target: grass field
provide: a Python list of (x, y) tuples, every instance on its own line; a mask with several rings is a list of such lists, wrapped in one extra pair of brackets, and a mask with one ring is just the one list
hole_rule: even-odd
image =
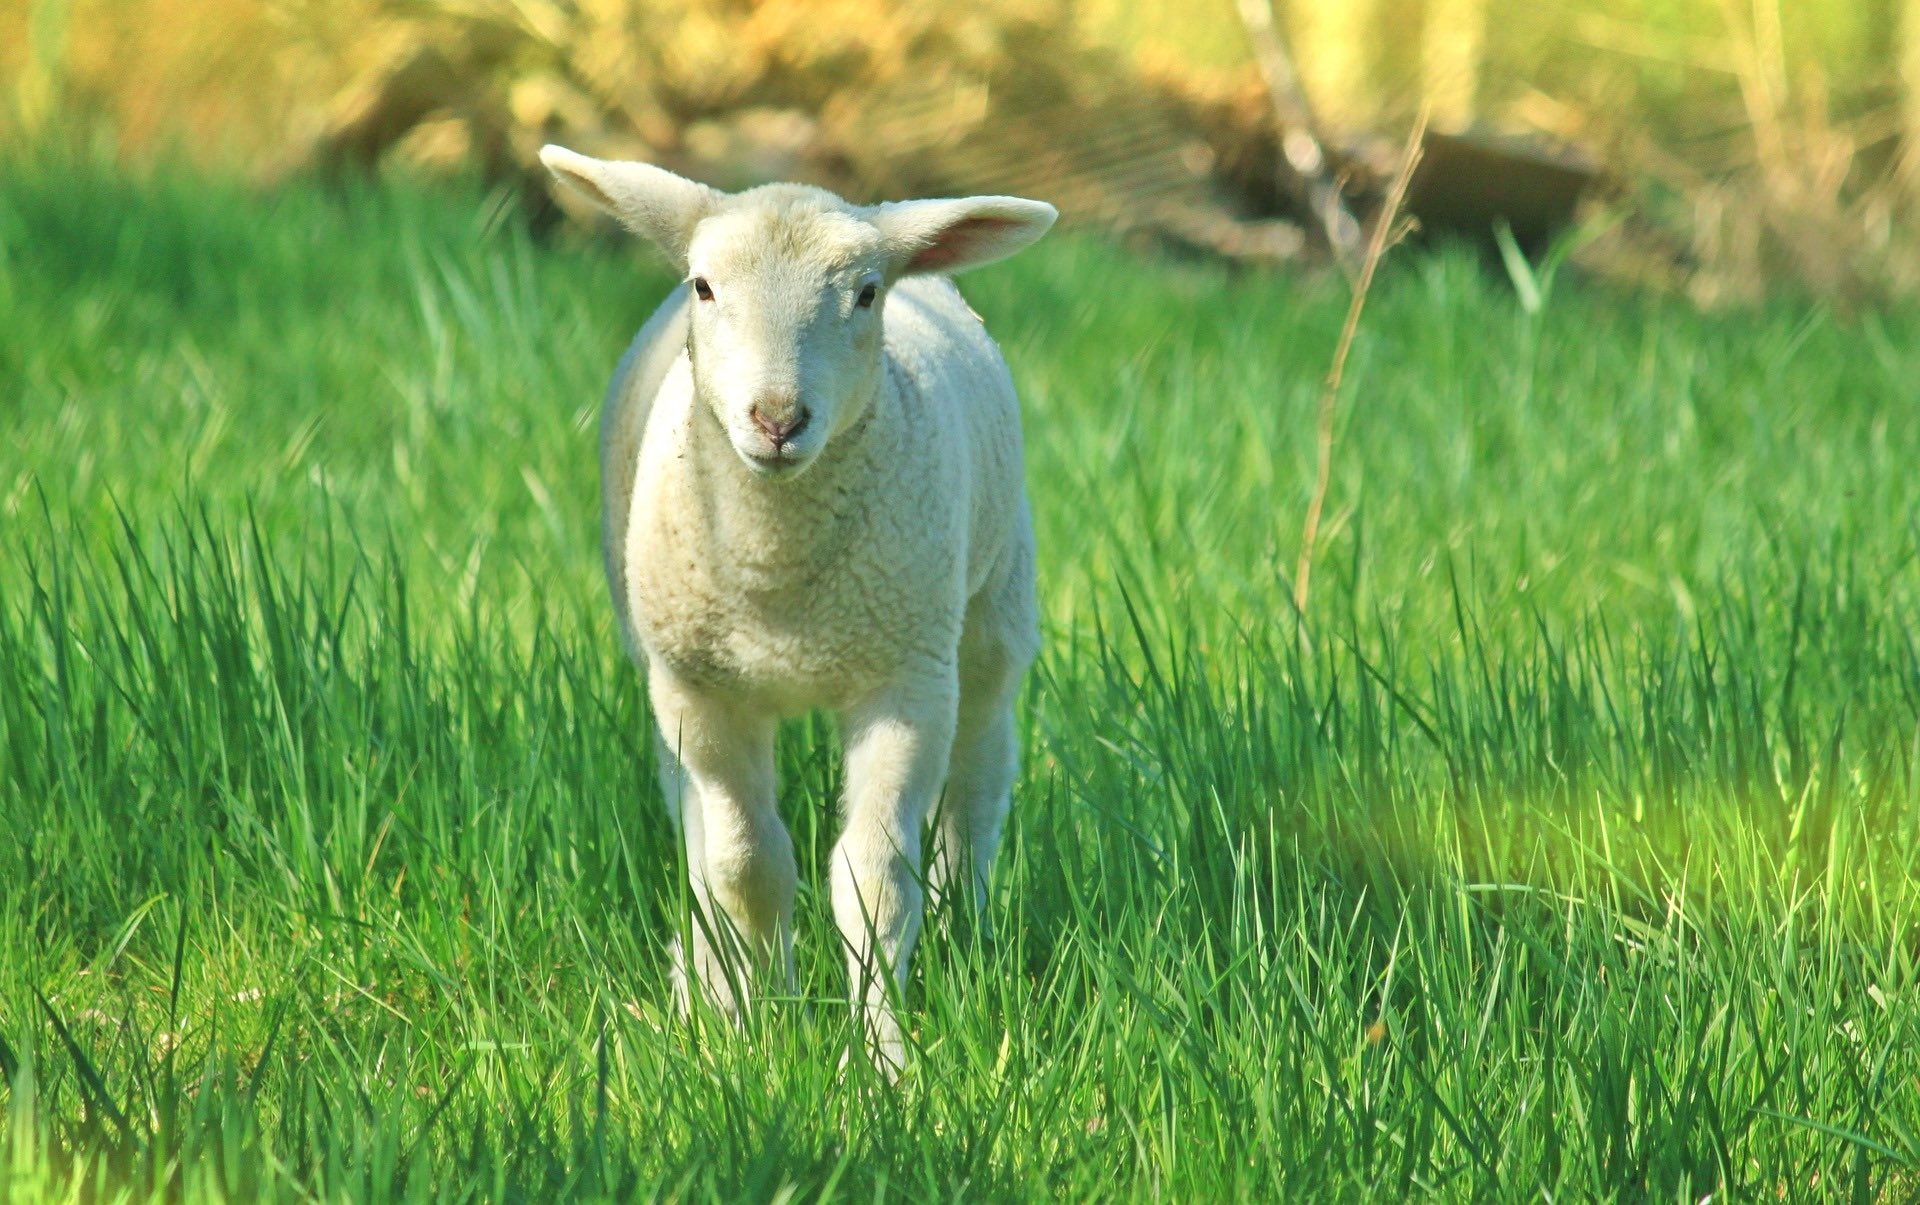
[[(672, 1017), (662, 972), (680, 901), (637, 677), (621, 660), (599, 574), (593, 434), (599, 388), (665, 277), (606, 246), (536, 243), (496, 196), (394, 185), (260, 195), (191, 175), (132, 180), (61, 157), (26, 158), (0, 172), (0, 859), (0, 1199), (1025, 1198), (1911, 1200), (1920, 1194), (1920, 417), (1920, 311), (1844, 317), (1794, 304), (1722, 316), (1549, 280), (1537, 313), (1466, 257), (1404, 253), (1377, 289), (1353, 363), (1305, 648), (1288, 597), (1313, 462), (1313, 399), (1346, 302), (1338, 283), (1143, 259), (1070, 232), (964, 283), (1011, 358), (1025, 400), (1048, 646), (1024, 696), (1025, 769), (985, 931), (963, 919), (923, 944), (908, 1001), (919, 1050), (897, 1089), (837, 1066), (850, 1031), (829, 908), (802, 886), (799, 1000), (769, 1002), (741, 1034)], [(828, 724), (801, 721), (782, 738), (783, 799), (809, 885), (819, 885), (840, 777)]]

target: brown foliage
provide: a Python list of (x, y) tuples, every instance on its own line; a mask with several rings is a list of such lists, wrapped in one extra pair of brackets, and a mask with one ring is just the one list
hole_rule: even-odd
[[(774, 178), (812, 179), (859, 197), (966, 191), (1030, 192), (1057, 201), (1068, 216), (1238, 255), (1290, 257), (1306, 244), (1295, 225), (1300, 200), (1286, 184), (1281, 125), (1251, 59), (1238, 69), (1198, 70), (1175, 54), (1122, 53), (1093, 42), (1074, 0), (321, 0), (29, 0), (0, 8), (0, 120), (32, 138), (50, 124), (104, 125), (132, 153), (178, 140), (203, 157), (238, 159), (270, 177), (291, 170), (451, 165), (519, 183), (546, 204), (534, 152), (549, 139), (600, 155), (643, 157), (732, 188)], [(1397, 56), (1448, 86), (1459, 121), (1474, 108), (1498, 130), (1547, 132), (1591, 150), (1613, 183), (1593, 207), (1614, 215), (1584, 258), (1594, 266), (1684, 289), (1704, 302), (1749, 297), (1781, 279), (1845, 300), (1883, 295), (1920, 284), (1912, 230), (1920, 191), (1920, 2), (1905, 0), (1884, 73), (1849, 79), (1842, 104), (1807, 55), (1791, 56), (1777, 0), (1698, 0), (1691, 40), (1677, 41), (1630, 17), (1581, 11), (1561, 45), (1583, 41), (1582, 77), (1543, 73), (1538, 89), (1491, 76), (1508, 32), (1480, 0), (1378, 0), (1376, 25), (1349, 21), (1343, 37), (1413, 33), (1414, 50), (1347, 48), (1378, 72)], [(1391, 173), (1393, 141), (1349, 133), (1328, 150), (1359, 215), (1372, 211)], [(1685, 120), (1649, 108), (1640, 61), (1689, 73)], [(1425, 46), (1456, 10), (1480, 17), (1452, 49)], [(1366, 109), (1412, 112), (1405, 90), (1377, 81)], [(1420, 213), (1426, 181), (1416, 181), (1410, 204)]]

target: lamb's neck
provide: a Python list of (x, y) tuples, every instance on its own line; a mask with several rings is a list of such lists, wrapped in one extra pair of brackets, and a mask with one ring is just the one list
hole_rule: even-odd
[(681, 462), (691, 474), (689, 483), (705, 529), (729, 562), (748, 570), (778, 571), (784, 566), (829, 556), (848, 539), (850, 522), (866, 503), (861, 477), (870, 480), (893, 437), (899, 408), (890, 388), (877, 388), (850, 426), (834, 434), (816, 460), (797, 478), (770, 478), (757, 475), (742, 462), (723, 427), (708, 408), (696, 402), (688, 436), (687, 454)]

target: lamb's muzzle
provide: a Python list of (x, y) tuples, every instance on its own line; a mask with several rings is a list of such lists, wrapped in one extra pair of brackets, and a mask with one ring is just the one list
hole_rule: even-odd
[(769, 398), (755, 403), (749, 413), (757, 427), (764, 433), (776, 452), (780, 451), (785, 444), (804, 430), (811, 418), (811, 411), (789, 398)]

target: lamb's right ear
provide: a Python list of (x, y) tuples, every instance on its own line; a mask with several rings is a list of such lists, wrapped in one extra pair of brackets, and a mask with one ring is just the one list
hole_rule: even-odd
[(720, 192), (652, 165), (637, 162), (600, 160), (581, 155), (556, 145), (546, 145), (539, 156), (555, 178), (621, 222), (625, 227), (657, 244), (678, 266), (685, 266), (688, 245), (695, 227), (723, 198)]

